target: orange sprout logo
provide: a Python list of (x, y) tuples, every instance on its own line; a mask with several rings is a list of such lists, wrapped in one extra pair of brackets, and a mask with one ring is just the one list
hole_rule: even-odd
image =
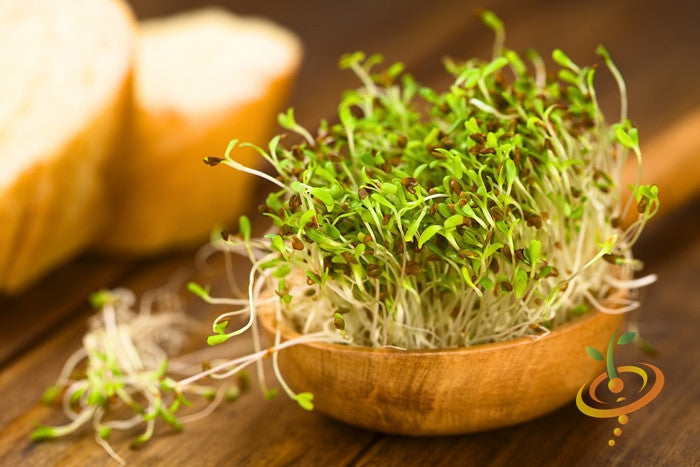
[[(611, 418), (616, 417), (621, 425), (628, 423), (628, 414), (645, 406), (659, 394), (664, 384), (664, 376), (660, 369), (653, 365), (639, 362), (638, 366), (624, 366), (616, 367), (613, 358), (613, 350), (615, 343), (622, 345), (630, 343), (636, 335), (633, 331), (622, 334), (616, 341), (616, 330), (610, 340), (605, 357), (598, 349), (591, 347), (586, 347), (586, 351), (593, 359), (606, 362), (606, 371), (580, 388), (576, 398), (576, 404), (580, 411), (589, 416), (599, 418)], [(617, 426), (612, 433), (617, 437), (621, 435), (623, 430)], [(615, 446), (615, 439), (609, 439), (609, 446)]]

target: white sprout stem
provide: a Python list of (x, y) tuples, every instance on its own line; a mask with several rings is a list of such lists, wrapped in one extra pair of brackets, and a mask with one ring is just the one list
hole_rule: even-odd
[(119, 330), (119, 332), (116, 337), (118, 338), (122, 348), (130, 360), (129, 364), (130, 366), (129, 370), (133, 372), (137, 369), (142, 369), (144, 366), (140, 355), (127, 331), (123, 330)]
[(223, 163), (233, 168), (246, 173), (257, 176), (271, 182), (281, 188), (288, 192), (292, 192), (291, 188), (285, 185), (278, 180), (263, 172), (252, 168), (247, 167), (232, 159), (227, 159), (221, 163)]
[[(438, 193), (431, 195), (424, 197), (423, 200), (424, 201), (428, 201), (433, 199), (444, 198), (449, 198), (449, 195), (445, 194)], [(416, 202), (418, 201), (417, 199)]]
[(293, 128), (293, 132), (294, 131), (306, 139), (306, 140), (311, 146), (315, 146), (315, 141), (312, 135), (302, 126), (298, 124), (295, 124)]
[[(619, 308), (612, 308), (605, 306), (598, 301), (589, 291), (585, 290), (584, 289), (583, 293), (586, 298), (592, 303), (595, 308), (604, 313), (609, 314), (622, 314), (637, 309), (640, 305), (638, 301), (630, 300), (620, 300), (618, 301), (627, 305)], [(613, 300), (611, 303), (615, 303)]]
[(495, 37), (492, 55), (492, 59), (494, 60), (502, 55), (504, 47), (505, 41), (505, 28), (500, 27), (494, 29)]
[(220, 404), (225, 396), (228, 389), (227, 385), (222, 385), (217, 391), (214, 398), (206, 407), (199, 411), (179, 418), (179, 421), (184, 424), (192, 422), (203, 418), (207, 416), (213, 412)]
[(612, 286), (618, 289), (624, 290), (629, 289), (636, 289), (645, 287), (650, 285), (656, 282), (658, 278), (656, 274), (650, 274), (636, 279), (622, 280), (610, 275), (606, 276), (605, 280)]
[(481, 92), (486, 98), (489, 103), (491, 103), (492, 99), (484, 81), (484, 77), (481, 77), (478, 82), (477, 84)]
[(93, 428), (95, 432), (94, 436), (96, 443), (102, 447), (107, 453), (111, 457), (117, 462), (121, 465), (126, 465), (125, 460), (116, 453), (108, 442), (100, 436), (100, 422), (105, 411), (101, 408), (97, 408), (92, 418)]
[[(283, 377), (280, 371), (278, 362), (279, 350), (275, 350), (272, 355), (273, 369), (275, 375), (277, 380), (282, 387), (285, 392), (290, 398), (295, 399), (297, 395), (289, 386)], [(279, 326), (275, 329), (275, 335), (274, 344), (275, 348), (278, 348), (281, 342), (281, 330)]]
[(138, 353), (134, 348), (129, 338), (120, 331), (119, 327), (116, 323), (115, 309), (113, 304), (106, 304), (103, 309), (103, 315), (105, 327), (105, 332), (107, 336), (105, 344), (111, 346), (116, 358), (128, 373), (133, 373), (136, 368), (141, 368), (141, 362)]
[(502, 119), (509, 120), (514, 118), (516, 116), (511, 116), (503, 114), (497, 110), (493, 107), (482, 101), (476, 98), (470, 98), (468, 102), (483, 111), (494, 115)]
[[(637, 174), (636, 185), (637, 187), (641, 186), (642, 176), (642, 167), (641, 154), (636, 150), (634, 150), (637, 160)], [(620, 211), (622, 215), (627, 215), (632, 205), (632, 203), (635, 197), (633, 192), (628, 197), (626, 202), (624, 206)], [(627, 150), (620, 146), (621, 150)], [(637, 217), (642, 218), (641, 214)], [(632, 240), (630, 243), (634, 243)]]
[[(225, 271), (227, 284), (231, 292), (236, 296), (242, 295), (241, 291), (239, 287), (233, 272), (232, 257), (231, 253), (227, 250), (223, 250), (225, 266)], [(247, 251), (249, 256), (253, 256), (251, 251)]]
[(62, 368), (62, 369), (57, 380), (57, 384), (64, 384), (70, 381), (70, 376), (72, 372), (79, 363), (88, 356), (87, 350), (83, 346), (81, 348), (75, 351), (67, 360)]
[(109, 443), (105, 440), (100, 437), (99, 432), (96, 432), (94, 436), (96, 443), (102, 447), (107, 453), (107, 454), (122, 466), (126, 465), (126, 461), (116, 453)]
[[(249, 312), (250, 308), (247, 306), (247, 307), (234, 311), (230, 312), (226, 312), (219, 315), (214, 319), (215, 324), (216, 323), (227, 317), (237, 316)], [(277, 299), (275, 297), (271, 297), (267, 299), (256, 299), (256, 304), (259, 306), (272, 303)], [(236, 303), (230, 303), (234, 305), (249, 305), (249, 299), (243, 299), (241, 300), (236, 300)]]
[(602, 249), (585, 264), (568, 277), (567, 281), (570, 282), (577, 277), (584, 271), (590, 267), (598, 261), (603, 255), (607, 253), (606, 249)]
[(378, 90), (376, 85), (368, 73), (363, 67), (358, 65), (355, 61), (351, 66), (351, 68), (356, 75), (358, 76), (365, 86), (367, 90), (369, 95), (373, 97), (378, 94)]
[(348, 150), (350, 154), (354, 156), (355, 155), (354, 138), (354, 134), (352, 129), (345, 126), (345, 130), (348, 138)]
[[(253, 358), (249, 358), (235, 367), (226, 371), (227, 372), (211, 374), (210, 376), (214, 379), (225, 379), (230, 377), (238, 373), (243, 369), (249, 366), (254, 363), (261, 361)], [(265, 387), (264, 384), (261, 386)]]
[(79, 390), (87, 388), (88, 384), (86, 381), (76, 381), (70, 385), (64, 394), (62, 403), (64, 412), (67, 416), (73, 420), (79, 417), (80, 413), (79, 412), (75, 412), (71, 406), (71, 398), (73, 394)]
[(545, 64), (541, 57), (537, 54), (533, 54), (530, 59), (533, 64), (535, 71), (535, 76), (536, 84), (539, 89), (543, 89), (546, 84), (546, 69)]
[[(260, 340), (260, 334), (257, 327), (257, 319), (253, 324), (252, 330), (253, 346), (255, 352), (259, 352), (262, 348)], [(262, 361), (258, 361), (256, 364), (256, 369), (258, 377), (259, 384), (263, 390), (263, 392), (267, 392), (266, 384), (266, 380), (262, 363)], [(266, 282), (269, 277), (262, 276), (257, 279), (260, 284), (256, 289), (258, 293), (255, 298), (258, 299), (259, 297), (259, 292)]]
[(314, 342), (328, 342), (328, 337), (323, 333), (316, 333), (312, 334), (304, 335), (284, 342), (278, 346), (274, 346), (249, 355), (227, 361), (202, 372), (177, 382), (176, 387), (181, 389), (194, 382), (228, 368), (239, 365), (244, 362), (247, 365), (265, 357), (276, 351), (296, 345)]
[(62, 426), (54, 427), (54, 436), (59, 437), (71, 433), (84, 424), (90, 420), (95, 412), (95, 408), (91, 407), (85, 407), (75, 419), (68, 424)]
[(248, 299), (235, 299), (214, 297), (208, 296), (203, 296), (203, 300), (210, 304), (217, 305), (229, 305), (234, 306), (245, 305), (249, 304)]
[(620, 105), (620, 121), (624, 122), (627, 118), (628, 112), (628, 106), (626, 85), (622, 76), (618, 69), (611, 60), (606, 60), (606, 64), (614, 77), (617, 83), (619, 89), (621, 102)]
[(152, 436), (154, 431), (155, 425), (155, 418), (150, 418), (147, 423), (147, 426), (146, 431), (142, 434), (146, 439), (150, 439)]
[(574, 262), (572, 270), (578, 270), (580, 266), (582, 259), (584, 247), (584, 242), (586, 234), (587, 221), (588, 217), (584, 215), (581, 222), (580, 229), (578, 235), (577, 244)]
[[(228, 334), (231, 337), (244, 333), (253, 325), (255, 318), (256, 302), (255, 298), (258, 294), (261, 286), (255, 283), (255, 275), (260, 265), (264, 262), (264, 258), (254, 263), (250, 270), (249, 277), (248, 293), (249, 295), (248, 301), (249, 307), (247, 311), (249, 312), (249, 320), (244, 326)], [(254, 293), (254, 286), (256, 291), (258, 293)]]
[(132, 428), (136, 426), (143, 421), (142, 415), (137, 415), (125, 420), (111, 420), (104, 423), (104, 426), (115, 429), (120, 430), (127, 430)]

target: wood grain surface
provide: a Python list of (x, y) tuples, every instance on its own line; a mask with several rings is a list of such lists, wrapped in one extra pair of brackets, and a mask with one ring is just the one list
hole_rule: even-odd
[[(187, 425), (180, 435), (160, 425), (155, 438), (138, 451), (127, 446), (136, 433), (115, 434), (113, 446), (131, 465), (700, 465), (700, 378), (697, 333), (700, 320), (700, 201), (696, 195), (697, 165), (690, 165), (677, 181), (689, 194), (650, 225), (635, 251), (646, 263), (645, 272), (658, 274), (659, 281), (642, 292), (643, 306), (629, 317), (659, 352), (655, 358), (627, 345), (617, 357), (618, 362), (650, 362), (662, 369), (667, 382), (656, 400), (633, 414), (614, 448), (606, 444), (617, 424), (614, 419), (594, 419), (581, 414), (573, 403), (530, 422), (508, 428), (462, 436), (414, 438), (379, 434), (342, 424), (315, 412), (305, 412), (283, 396), (267, 401), (254, 389), (204, 419)], [(306, 55), (292, 100), (298, 120), (308, 126), (333, 116), (341, 89), (357, 85), (349, 73), (337, 71), (336, 60), (342, 53), (359, 49), (384, 54), (389, 61), (402, 60), (419, 81), (438, 87), (447, 83), (440, 64), (443, 57), (489, 56), (493, 37), (472, 15), (477, 6), (492, 8), (506, 21), (508, 46), (520, 51), (532, 45), (544, 55), (559, 46), (580, 64), (596, 62), (595, 49), (600, 42), (608, 48), (627, 81), (630, 101), (630, 118), (639, 126), (644, 156), (663, 168), (665, 158), (698, 146), (700, 126), (692, 116), (700, 107), (700, 4), (692, 0), (669, 2), (629, 0), (551, 1), (538, 0), (508, 1), (407, 0), (402, 2), (356, 0), (351, 2), (222, 0), (217, 3), (244, 14), (263, 15), (289, 27), (302, 38)], [(46, 277), (41, 283), (20, 297), (0, 298), (0, 465), (108, 465), (111, 461), (86, 429), (58, 441), (32, 443), (28, 437), (35, 423), (57, 424), (66, 422), (62, 413), (39, 403), (43, 389), (55, 379), (66, 357), (79, 346), (89, 312), (86, 295), (101, 287), (130, 287), (138, 294), (171, 283), (176, 288), (191, 278), (221, 286), (223, 266), (217, 261), (203, 269), (195, 264), (193, 251), (139, 262), (84, 256)], [(142, 19), (202, 5), (195, 0), (132, 0), (136, 12)], [(184, 292), (180, 293), (187, 310), (203, 323), (201, 335), (193, 336), (192, 347), (202, 345), (208, 321), (217, 312)], [(601, 70), (598, 81), (603, 108), (614, 118), (619, 106), (615, 82)], [(251, 343), (244, 339), (232, 351), (242, 351)], [(239, 263), (236, 270), (244, 274), (245, 264)]]

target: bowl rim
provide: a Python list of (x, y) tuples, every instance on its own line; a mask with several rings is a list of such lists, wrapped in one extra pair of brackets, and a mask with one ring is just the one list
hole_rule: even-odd
[[(563, 324), (554, 328), (547, 333), (537, 336), (525, 336), (501, 342), (496, 342), (465, 346), (430, 349), (402, 349), (394, 347), (372, 347), (350, 344), (323, 342), (305, 342), (298, 345), (311, 347), (320, 350), (361, 354), (392, 355), (399, 355), (409, 357), (417, 357), (427, 355), (433, 356), (438, 355), (457, 354), (480, 353), (514, 348), (546, 341), (565, 333), (573, 331), (602, 316), (618, 316), (625, 313), (606, 313), (592, 308), (590, 311)], [(278, 322), (273, 309), (266, 307), (258, 311), (257, 318), (267, 332), (274, 336), (276, 331), (273, 324)], [(283, 322), (280, 330), (284, 341), (304, 336)], [(625, 296), (628, 291), (616, 289), (610, 293), (605, 301)]]

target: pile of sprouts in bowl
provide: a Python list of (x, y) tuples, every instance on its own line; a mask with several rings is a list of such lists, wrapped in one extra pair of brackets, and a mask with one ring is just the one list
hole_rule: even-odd
[[(295, 121), (292, 109), (278, 118), (282, 127), (301, 136), (301, 141), (286, 148), (276, 136), (266, 149), (255, 147), (277, 172), (275, 178), (235, 162), (235, 140), (229, 146), (225, 158), (205, 158), (210, 165), (223, 164), (267, 178), (278, 187), (258, 210), (274, 222), (274, 230), (260, 239), (250, 239), (248, 219), (242, 219), (241, 236), (223, 235), (214, 247), (247, 255), (252, 263), (249, 312), (252, 321), (261, 292), (273, 290), (279, 297), (277, 315), (301, 334), (324, 332), (333, 340), (340, 330), (345, 341), (359, 346), (422, 349), (469, 346), (543, 333), (593, 309), (618, 313), (634, 309), (638, 303), (628, 297), (610, 300), (611, 290), (639, 285), (627, 280), (640, 265), (630, 252), (643, 227), (658, 208), (657, 187), (635, 185), (627, 202), (622, 203), (621, 170), (631, 152), (641, 161), (637, 131), (627, 118), (625, 85), (620, 74), (602, 45), (597, 51), (619, 84), (622, 105), (619, 123), (607, 124), (597, 102), (593, 83), (596, 67), (579, 67), (559, 49), (551, 55), (559, 68), (555, 75), (547, 75), (542, 58), (528, 50), (530, 69), (518, 53), (503, 47), (503, 27), (499, 19), (487, 12), (483, 20), (497, 32), (493, 60), (446, 61), (445, 68), (454, 80), (445, 92), (419, 85), (398, 63), (377, 71), (382, 57), (353, 53), (340, 58), (340, 67), (353, 70), (363, 87), (345, 92), (338, 107), (338, 123), (321, 122), (315, 136)], [(240, 331), (229, 331), (217, 321), (209, 343), (221, 342)], [(630, 208), (639, 210), (637, 221), (624, 229), (620, 222)]]
[[(193, 369), (186, 358), (167, 360), (184, 339), (182, 310), (151, 313), (147, 304), (136, 314), (131, 296), (123, 291), (98, 293), (95, 304), (101, 310), (81, 348), (67, 363), (57, 385), (49, 389), (46, 399), (61, 398), (71, 422), (61, 427), (38, 426), (32, 436), (37, 440), (64, 435), (91, 421), (97, 440), (113, 458), (123, 462), (106, 441), (113, 429), (129, 430), (141, 423), (147, 424), (136, 445), (151, 438), (157, 417), (179, 430), (182, 423), (208, 414), (223, 399), (236, 397), (239, 386), (215, 387), (200, 384), (203, 378), (224, 379), (257, 362), (262, 389), (269, 395), (260, 363), (270, 355), (280, 387), (304, 409), (313, 409), (312, 393), (295, 393), (285, 382), (277, 363), (278, 351), (288, 346), (318, 341), (406, 349), (430, 349), (471, 346), (529, 336), (537, 339), (554, 327), (594, 310), (621, 314), (638, 306), (632, 295), (612, 295), (616, 289), (634, 289), (654, 281), (653, 276), (632, 279), (641, 266), (630, 251), (647, 221), (658, 209), (658, 187), (641, 185), (641, 157), (637, 131), (628, 119), (625, 84), (605, 48), (596, 50), (620, 86), (621, 104), (619, 122), (607, 124), (598, 104), (593, 83), (596, 67), (579, 67), (559, 49), (551, 54), (558, 67), (556, 74), (547, 74), (543, 58), (528, 50), (525, 61), (517, 52), (504, 48), (504, 26), (492, 12), (485, 12), (481, 19), (497, 33), (492, 60), (445, 61), (445, 69), (454, 79), (446, 91), (420, 85), (399, 63), (380, 69), (381, 57), (357, 52), (341, 57), (340, 67), (354, 71), (363, 85), (342, 95), (335, 124), (322, 121), (314, 135), (295, 121), (292, 109), (279, 116), (279, 124), (297, 137), (274, 137), (267, 148), (253, 147), (273, 166), (275, 177), (235, 162), (236, 141), (232, 141), (223, 158), (206, 157), (207, 165), (226, 165), (267, 179), (277, 187), (258, 210), (274, 224), (263, 238), (252, 238), (250, 219), (241, 216), (239, 234), (219, 233), (205, 251), (241, 254), (251, 261), (247, 297), (212, 297), (208, 288), (190, 282), (188, 289), (210, 303), (237, 307), (217, 317), (207, 343), (215, 345), (252, 330), (254, 351), (243, 357), (211, 361), (203, 370)], [(274, 312), (278, 325), (273, 346), (263, 349), (255, 320), (259, 312)], [(621, 169), (631, 155), (640, 166), (637, 184), (621, 187)], [(202, 411), (179, 417), (175, 412), (190, 404), (186, 394), (212, 400)], [(112, 402), (135, 412), (135, 416), (119, 421), (105, 416)], [(292, 327), (301, 336), (282, 342), (280, 325)], [(621, 221), (631, 209), (637, 211), (636, 220), (626, 227)], [(233, 330), (233, 316), (244, 316), (244, 324)]]

